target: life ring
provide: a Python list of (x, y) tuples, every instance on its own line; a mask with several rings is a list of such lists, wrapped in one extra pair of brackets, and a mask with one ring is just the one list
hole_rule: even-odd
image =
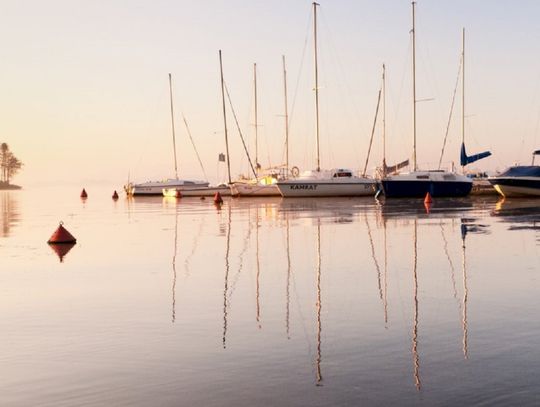
[(291, 173), (293, 177), (298, 177), (300, 172), (298, 167), (297, 166), (293, 166), (291, 169)]

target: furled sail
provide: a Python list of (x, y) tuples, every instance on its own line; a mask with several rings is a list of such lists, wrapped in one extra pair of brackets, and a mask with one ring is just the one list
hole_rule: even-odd
[(469, 156), (467, 156), (464, 143), (462, 143), (461, 147), (460, 162), (461, 166), (466, 166), (466, 165), (487, 157), (491, 155), (491, 151), (486, 151), (481, 153)]
[(391, 166), (387, 166), (385, 161), (384, 163), (383, 161), (383, 168), (384, 174), (391, 174), (396, 172), (405, 167), (409, 165), (409, 161), (408, 159), (406, 160), (401, 162), (395, 165)]

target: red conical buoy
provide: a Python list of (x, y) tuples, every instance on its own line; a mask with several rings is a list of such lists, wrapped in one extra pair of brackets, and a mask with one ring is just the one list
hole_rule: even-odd
[(72, 244), (76, 243), (76, 241), (75, 237), (68, 232), (63, 226), (63, 222), (60, 222), (59, 226), (55, 232), (54, 232), (50, 238), (47, 243), (52, 244)]
[(427, 192), (425, 197), (424, 202), (425, 203), (431, 204), (432, 203), (432, 199), (430, 194), (431, 193)]
[(119, 198), (118, 194), (116, 190), (114, 190), (114, 192), (112, 196), (113, 201), (114, 200), (117, 200)]
[(88, 196), (86, 191), (83, 187), (83, 189), (81, 193), (80, 197), (84, 199), (84, 198), (88, 198), (86, 197)]
[(218, 193), (217, 191), (214, 197), (214, 203), (217, 204), (222, 204), (223, 202), (223, 200), (220, 193), (219, 194), (219, 190)]

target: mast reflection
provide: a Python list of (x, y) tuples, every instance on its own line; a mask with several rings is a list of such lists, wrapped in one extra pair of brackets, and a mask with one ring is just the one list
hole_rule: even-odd
[(317, 300), (316, 304), (317, 314), (317, 346), (316, 369), (316, 374), (317, 386), (322, 386), (322, 380), (323, 380), (321, 368), (322, 353), (321, 348), (321, 335), (322, 331), (321, 314), (322, 307), (321, 294), (321, 242), (320, 223), (320, 219), (318, 219), (317, 230), (317, 273), (316, 277), (317, 283)]
[(230, 264), (229, 256), (230, 254), (230, 241), (231, 219), (231, 209), (230, 205), (227, 205), (227, 225), (225, 226), (226, 238), (225, 265), (224, 287), (223, 302), (223, 328), (222, 343), (223, 349), (226, 349), (227, 319), (228, 309), (228, 291)]
[(259, 244), (259, 209), (257, 206), (256, 211), (256, 319), (259, 330), (262, 328), (261, 324), (261, 320), (260, 313), (261, 315), (260, 296), (260, 267)]
[(289, 213), (286, 213), (286, 247), (287, 267), (286, 290), (286, 319), (285, 323), (286, 329), (287, 339), (290, 339), (290, 290), (291, 268), (290, 243), (290, 232), (289, 217)]
[(377, 279), (378, 285), (379, 297), (383, 305), (385, 324), (387, 320), (386, 310), (385, 295), (383, 295), (383, 291), (381, 279), (381, 271), (380, 266), (375, 253), (375, 247), (372, 236), (371, 229), (369, 222), (368, 223), (367, 212), (365, 215), (365, 221), (371, 249), (371, 254), (377, 273)]
[(463, 347), (463, 354), (465, 359), (468, 359), (468, 330), (467, 311), (468, 289), (467, 282), (466, 253), (466, 249), (465, 240), (467, 232), (467, 225), (462, 223), (461, 229), (462, 243), (462, 261), (463, 283), (463, 288), (464, 292), (463, 296), (462, 317), (463, 341), (462, 339)]
[(418, 351), (418, 320), (419, 318), (418, 289), (417, 262), (418, 264), (417, 239), (417, 221), (415, 218), (414, 223), (414, 233), (413, 237), (414, 243), (413, 275), (414, 284), (413, 288), (414, 306), (414, 322), (412, 336), (412, 348), (414, 368), (414, 377), (415, 383), (417, 390), (421, 390), (420, 369), (420, 359)]
[(175, 218), (174, 241), (174, 249), (172, 259), (173, 282), (172, 285), (172, 314), (171, 319), (174, 324), (176, 317), (175, 313), (176, 297), (176, 283), (177, 279), (176, 262), (177, 251), (178, 233), (178, 210), (179, 209), (175, 208)]

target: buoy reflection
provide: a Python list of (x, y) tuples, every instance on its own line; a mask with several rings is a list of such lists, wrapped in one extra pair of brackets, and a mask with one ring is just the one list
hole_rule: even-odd
[(67, 254), (75, 245), (75, 243), (71, 243), (51, 244), (49, 242), (49, 246), (57, 255), (61, 263), (63, 262), (64, 258)]

